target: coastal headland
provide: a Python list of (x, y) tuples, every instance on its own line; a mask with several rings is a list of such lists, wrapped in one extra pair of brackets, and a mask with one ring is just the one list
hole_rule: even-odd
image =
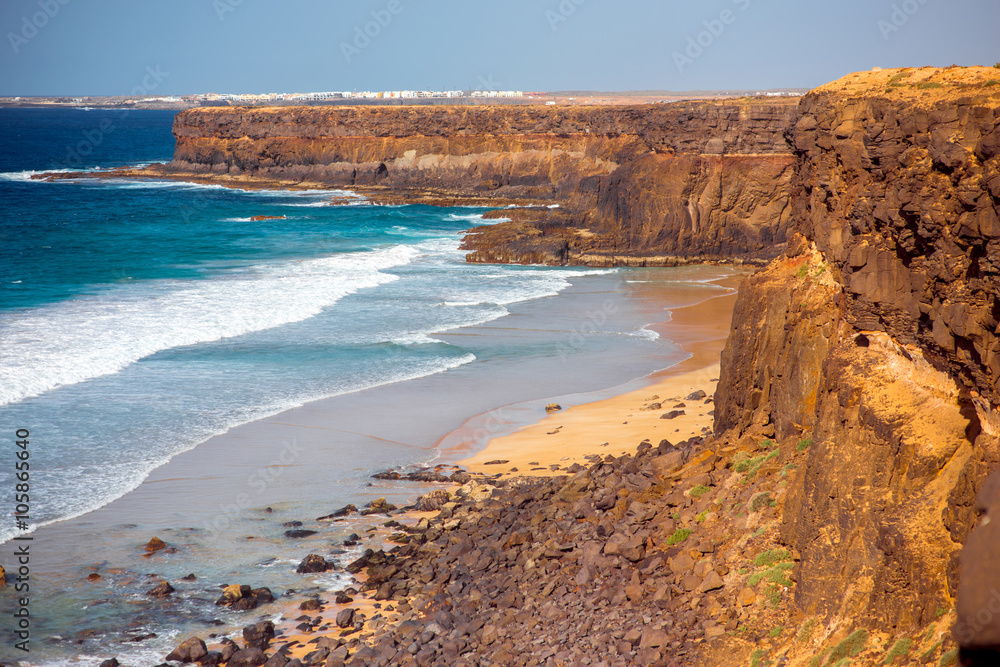
[(385, 202), (492, 202), (510, 219), (468, 236), (469, 261), (641, 266), (713, 261), (767, 265), (740, 285), (718, 375), (657, 389), (623, 397), (615, 419), (624, 423), (640, 411), (706, 415), (675, 440), (661, 428), (631, 434), (633, 453), (605, 453), (578, 409), (553, 413), (534, 431), (512, 436), (528, 443), (565, 433), (594, 442), (592, 451), (575, 450), (585, 461), (543, 477), (518, 475), (534, 459), (507, 441), (490, 476), (462, 474), (415, 505), (434, 514), (400, 517), (399, 546), (370, 552), (350, 565), (372, 607), (337, 607), (336, 621), (301, 621), (302, 637), (256, 625), (245, 633), (248, 649), (205, 654), (198, 638), (191, 646), (203, 664), (349, 664), (690, 665), (997, 664), (1000, 618), (994, 610), (1000, 540), (995, 523), (1000, 445), (1000, 69), (955, 67), (884, 70), (851, 74), (790, 103), (735, 101), (620, 108), (195, 109), (177, 115), (175, 160), (141, 174), (225, 183), (318, 184), (357, 190)]

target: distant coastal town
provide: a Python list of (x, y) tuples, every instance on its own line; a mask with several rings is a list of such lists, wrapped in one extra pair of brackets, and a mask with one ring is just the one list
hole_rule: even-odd
[(804, 94), (803, 90), (788, 89), (765, 91), (695, 91), (687, 92), (653, 91), (617, 92), (606, 93), (590, 91), (568, 92), (528, 92), (517, 90), (446, 90), (338, 91), (295, 93), (207, 93), (188, 95), (146, 96), (133, 94), (124, 96), (32, 96), (0, 97), (0, 107), (64, 107), (138, 109), (184, 109), (201, 106), (309, 105), (365, 104), (620, 104), (666, 103), (690, 99), (749, 97), (792, 97)]

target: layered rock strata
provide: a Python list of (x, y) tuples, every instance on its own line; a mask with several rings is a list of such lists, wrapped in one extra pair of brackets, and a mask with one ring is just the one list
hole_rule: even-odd
[(697, 259), (760, 260), (775, 257), (785, 239), (791, 212), (789, 188), (794, 163), (784, 134), (795, 107), (789, 101), (734, 101), (622, 107), (469, 107), (197, 109), (178, 114), (175, 121), (176, 151), (167, 171), (180, 175), (287, 182), (301, 181), (359, 190), (379, 201), (425, 201), (433, 203), (515, 203), (562, 207), (538, 223), (532, 212), (508, 211), (514, 221), (468, 237), (469, 261), (609, 265), (665, 265)]

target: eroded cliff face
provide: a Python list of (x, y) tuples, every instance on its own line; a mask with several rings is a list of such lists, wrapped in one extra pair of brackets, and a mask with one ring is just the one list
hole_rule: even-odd
[(467, 238), (470, 261), (602, 265), (660, 265), (707, 259), (771, 259), (781, 250), (791, 215), (789, 187), (795, 163), (784, 135), (795, 107), (790, 101), (709, 103), (616, 107), (381, 107), (196, 109), (179, 114), (175, 121), (176, 151), (169, 170), (181, 173), (317, 183), (359, 189), (379, 200), (459, 201), (559, 205), (561, 210), (541, 217), (534, 211), (512, 211), (513, 221)]
[[(793, 218), (803, 237), (791, 242), (788, 257), (748, 281), (737, 305), (718, 395), (717, 435), (731, 439), (749, 436), (808, 437), (813, 441), (804, 470), (790, 482), (781, 525), (782, 539), (799, 557), (795, 600), (801, 611), (862, 625), (912, 631), (954, 607), (961, 580), (967, 603), (959, 605), (958, 627), (967, 629), (989, 604), (989, 591), (999, 583), (980, 558), (958, 557), (988, 500), (975, 497), (999, 462), (998, 429), (1000, 230), (1000, 98), (986, 68), (927, 69), (854, 75), (805, 96), (789, 136), (799, 161), (794, 179)], [(996, 546), (979, 539), (981, 554), (997, 553)]]

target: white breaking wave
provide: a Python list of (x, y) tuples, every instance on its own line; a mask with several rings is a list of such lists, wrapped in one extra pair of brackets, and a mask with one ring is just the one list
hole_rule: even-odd
[(60, 387), (117, 372), (136, 361), (163, 350), (238, 336), (311, 318), (351, 293), (399, 279), (380, 270), (409, 263), (419, 252), (409, 245), (390, 248), (230, 271), (215, 279), (196, 281), (162, 280), (130, 284), (98, 295), (20, 311), (10, 311), (0, 323), (0, 405), (15, 402)]
[(47, 183), (47, 181), (32, 178), (33, 176), (71, 172), (88, 173), (98, 169), (85, 169), (81, 170), (69, 169), (55, 169), (53, 170), (27, 170), (12, 172), (4, 172), (0, 173), (0, 180), (20, 182)]
[(445, 219), (452, 221), (483, 221), (485, 216), (481, 213), (476, 213), (462, 214), (450, 213), (445, 216)]

